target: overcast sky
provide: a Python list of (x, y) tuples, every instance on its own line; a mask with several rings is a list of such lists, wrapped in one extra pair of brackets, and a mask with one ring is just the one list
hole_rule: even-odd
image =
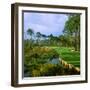
[(52, 35), (57, 36), (61, 35), (64, 28), (65, 23), (68, 19), (68, 16), (65, 14), (57, 14), (43, 13), (36, 13), (28, 12), (24, 12), (24, 32), (26, 32), (28, 28), (29, 28), (33, 29), (35, 33), (38, 32), (42, 33), (43, 34), (47, 35), (54, 34)]

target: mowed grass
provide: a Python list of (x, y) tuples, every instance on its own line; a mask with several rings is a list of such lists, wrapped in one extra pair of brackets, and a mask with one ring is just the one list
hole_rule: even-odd
[(59, 54), (60, 58), (66, 61), (68, 62), (66, 63), (72, 64), (76, 67), (79, 67), (80, 69), (80, 52), (78, 51), (72, 51), (73, 48), (61, 47), (49, 47), (55, 49), (58, 54)]

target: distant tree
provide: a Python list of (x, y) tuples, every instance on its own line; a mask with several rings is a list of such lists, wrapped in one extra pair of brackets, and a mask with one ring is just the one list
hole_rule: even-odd
[(27, 31), (27, 34), (31, 36), (30, 40), (31, 39), (32, 41), (32, 36), (34, 33), (34, 31), (33, 30), (29, 28)]
[(60, 35), (59, 37), (61, 47), (62, 46), (68, 46), (67, 39), (65, 35)]
[(33, 30), (29, 28), (27, 31), (27, 33), (30, 37), (29, 44), (30, 48), (32, 48), (33, 44), (32, 36), (34, 35), (34, 31)]
[(46, 39), (47, 36), (44, 34), (42, 34), (42, 38), (45, 39)]
[(41, 34), (42, 41), (41, 39), (42, 46), (43, 45), (47, 45), (47, 38), (46, 40), (47, 36), (45, 34)]
[(40, 43), (40, 39), (42, 35), (40, 32), (37, 32), (36, 35), (37, 39), (37, 43), (40, 44), (39, 41)]
[(49, 43), (49, 45), (53, 44), (53, 38), (54, 38), (53, 34), (49, 34), (51, 35), (48, 35)]

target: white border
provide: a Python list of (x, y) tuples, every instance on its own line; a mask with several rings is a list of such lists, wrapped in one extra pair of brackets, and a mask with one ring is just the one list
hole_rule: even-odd
[[(18, 78), (19, 76), (18, 83), (21, 84), (29, 84), (40, 83), (55, 82), (61, 82), (74, 81), (78, 81), (85, 80), (85, 10), (81, 10), (69, 9), (62, 9), (50, 8), (46, 8), (32, 7), (27, 7), (19, 6), (18, 9), (18, 21), (19, 19), (18, 28), (18, 36), (19, 34), (18, 47), (19, 52), (18, 55), (18, 67), (19, 65), (18, 70)], [(43, 77), (33, 78), (34, 77), (30, 78), (26, 78), (22, 79), (22, 10), (26, 10), (45, 11), (56, 12), (60, 12), (75, 13), (81, 13), (81, 25), (80, 29), (81, 27), (81, 33), (80, 31), (81, 37), (81, 51), (80, 55), (81, 59), (80, 64), (81, 67), (80, 68), (81, 74), (79, 75), (75, 75), (61, 76), (46, 77), (41, 78)]]

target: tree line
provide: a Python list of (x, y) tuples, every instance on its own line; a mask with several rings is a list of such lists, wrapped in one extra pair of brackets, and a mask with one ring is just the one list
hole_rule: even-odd
[(63, 34), (58, 36), (54, 36), (53, 34), (47, 35), (43, 34), (39, 32), (37, 32), (35, 33), (33, 29), (29, 28), (27, 31), (27, 34), (31, 37), (28, 39), (24, 41), (29, 41), (29, 42), (31, 46), (36, 45), (40, 46), (43, 45), (49, 46), (47, 45), (52, 46), (57, 46), (70, 47), (74, 47), (75, 52), (76, 51), (80, 50), (80, 14), (71, 14), (73, 15), (68, 15), (68, 19), (65, 23), (64, 30), (63, 29)]

